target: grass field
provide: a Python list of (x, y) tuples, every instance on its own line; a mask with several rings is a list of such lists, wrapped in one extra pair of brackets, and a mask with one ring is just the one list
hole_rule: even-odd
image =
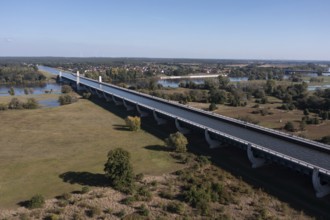
[[(316, 125), (307, 125), (305, 131), (299, 131), (299, 123), (304, 115), (302, 110), (294, 109), (296, 110), (288, 111), (277, 108), (282, 105), (282, 101), (274, 97), (268, 97), (269, 103), (265, 104), (259, 104), (259, 108), (253, 108), (257, 104), (252, 100), (248, 102), (247, 106), (241, 107), (234, 107), (226, 105), (217, 105), (218, 109), (214, 111), (219, 114), (234, 118), (245, 117), (247, 116), (259, 122), (259, 125), (270, 128), (275, 129), (282, 129), (288, 121), (293, 122), (298, 131), (293, 134), (297, 135), (301, 135), (307, 138), (312, 139), (320, 139), (325, 136), (330, 135), (330, 121), (328, 120), (320, 124)], [(193, 102), (188, 105), (206, 110), (207, 110), (210, 104), (202, 103), (193, 103)], [(258, 110), (267, 109), (270, 114), (264, 116), (260, 114), (254, 114), (251, 112)], [(313, 117), (312, 113), (309, 117)]]
[[(33, 110), (9, 110), (0, 112), (0, 201), (0, 208), (14, 208), (18, 202), (31, 198), (34, 194), (39, 193), (48, 198), (70, 191), (81, 189), (81, 184), (72, 184), (65, 182), (59, 176), (64, 173), (69, 172), (78, 174), (82, 172), (91, 176), (103, 173), (103, 166), (106, 160), (107, 151), (116, 147), (121, 147), (131, 152), (133, 166), (136, 173), (142, 172), (146, 174), (158, 175), (179, 169), (182, 165), (174, 162), (167, 152), (147, 149), (146, 146), (163, 145), (163, 141), (143, 131), (135, 132), (127, 131), (124, 126), (125, 123), (123, 119), (87, 100), (79, 100), (79, 102), (65, 106)], [(6, 103), (10, 97), (0, 97), (0, 103)]]

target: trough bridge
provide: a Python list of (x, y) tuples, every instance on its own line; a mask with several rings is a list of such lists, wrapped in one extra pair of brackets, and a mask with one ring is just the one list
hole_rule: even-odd
[(317, 197), (323, 197), (330, 194), (330, 146), (306, 139), (238, 120), (198, 109), (185, 105), (155, 97), (135, 91), (123, 88), (107, 83), (103, 83), (101, 76), (98, 80), (94, 80), (81, 76), (78, 71), (76, 74), (68, 72), (59, 72), (59, 78), (63, 81), (75, 86), (79, 90), (86, 90), (100, 97), (113, 102), (117, 105), (123, 105), (128, 111), (135, 110), (139, 113), (141, 117), (153, 117), (159, 125), (170, 122), (174, 122), (177, 128), (181, 133), (186, 134), (193, 131), (203, 133), (210, 148), (216, 148), (227, 144), (241, 148), (247, 152), (247, 156), (254, 169), (268, 163), (275, 163), (280, 164), (310, 176)]

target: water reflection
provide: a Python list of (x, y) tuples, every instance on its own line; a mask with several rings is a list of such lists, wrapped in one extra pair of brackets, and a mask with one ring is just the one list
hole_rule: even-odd
[[(39, 85), (19, 86), (4, 85), (0, 85), (0, 96), (9, 96), (8, 90), (9, 91), (11, 87), (13, 88), (15, 92), (15, 96), (27, 95), (26, 94), (26, 92), (30, 94), (40, 95), (41, 94), (50, 93), (59, 94), (61, 91), (61, 85), (54, 83), (48, 83), (50, 84)], [(28, 89), (28, 91), (24, 91), (27, 87)]]
[(57, 99), (44, 99), (46, 100), (41, 100), (39, 101), (39, 105), (45, 108), (47, 108), (56, 107), (60, 105)]
[[(205, 81), (205, 79), (168, 79), (164, 80), (159, 80), (156, 82), (164, 87), (177, 88), (178, 88), (181, 82), (185, 84), (190, 82), (194, 83), (198, 85), (203, 84)], [(248, 81), (248, 77), (229, 77), (229, 80), (232, 82), (237, 82)], [(215, 77), (214, 79), (216, 79)]]

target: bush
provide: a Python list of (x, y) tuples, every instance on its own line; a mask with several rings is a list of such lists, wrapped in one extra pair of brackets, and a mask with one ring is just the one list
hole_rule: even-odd
[(324, 136), (321, 140), (322, 143), (326, 144), (330, 144), (330, 135), (328, 136)]
[(3, 103), (0, 103), (0, 111), (3, 111), (8, 109), (8, 105)]
[(132, 205), (132, 203), (136, 201), (136, 198), (133, 196), (129, 196), (131, 197), (128, 197), (122, 200), (121, 203), (127, 205)]
[(83, 186), (81, 192), (81, 194), (85, 194), (89, 192), (90, 190), (91, 189), (87, 186)]
[(117, 148), (113, 150), (109, 150), (107, 162), (105, 163), (105, 167), (104, 169), (106, 177), (109, 179), (114, 188), (123, 191), (132, 189), (134, 176), (133, 173), (133, 169), (130, 160), (130, 156), (129, 152), (126, 151), (121, 148)]
[(152, 195), (150, 191), (149, 191), (147, 187), (143, 186), (141, 187), (137, 190), (137, 192), (136, 199), (140, 201), (151, 201), (152, 197)]
[(187, 147), (188, 141), (186, 137), (181, 133), (179, 132), (175, 132), (177, 133), (170, 134), (170, 136), (166, 139), (165, 140), (166, 146), (170, 148), (175, 150), (175, 151), (179, 153), (183, 153), (187, 151)]
[(73, 91), (71, 87), (72, 86), (67, 85), (63, 85), (61, 89), (61, 92), (66, 94), (67, 93), (71, 93)]
[(97, 216), (101, 215), (101, 209), (98, 207), (92, 207), (89, 209), (85, 211), (87, 212), (85, 212), (88, 217), (93, 218)]
[(292, 132), (295, 130), (294, 125), (293, 123), (289, 121), (289, 122), (286, 123), (284, 127), (285, 130)]
[(59, 105), (64, 105), (73, 103), (78, 101), (77, 97), (71, 94), (64, 94), (66, 95), (61, 95), (58, 100), (58, 102), (61, 104)]
[(28, 201), (27, 207), (31, 209), (39, 208), (43, 207), (43, 206), (45, 202), (44, 197), (42, 195), (38, 194), (34, 196), (33, 196), (29, 202)]
[(184, 205), (182, 203), (174, 201), (175, 202), (171, 202), (167, 205), (166, 210), (173, 213), (179, 214), (183, 214), (185, 210)]
[(134, 116), (136, 117), (128, 116), (125, 120), (126, 124), (129, 128), (132, 131), (136, 131), (140, 130), (141, 125), (141, 121), (140, 117)]
[(143, 204), (139, 207), (139, 213), (143, 216), (148, 216), (149, 215), (149, 211), (146, 206), (147, 205)]
[(35, 100), (37, 99), (32, 98), (28, 98), (26, 103), (23, 104), (23, 107), (26, 109), (35, 109), (39, 107), (39, 105), (37, 101)]
[(12, 98), (8, 105), (8, 108), (11, 109), (23, 109), (23, 107), (24, 103), (20, 101), (20, 100), (16, 98)]
[(136, 175), (135, 178), (136, 181), (142, 181), (144, 177), (144, 174), (142, 173), (140, 173)]
[(85, 92), (87, 93), (83, 93), (82, 96), (84, 99), (89, 99), (91, 97), (91, 93), (89, 92)]

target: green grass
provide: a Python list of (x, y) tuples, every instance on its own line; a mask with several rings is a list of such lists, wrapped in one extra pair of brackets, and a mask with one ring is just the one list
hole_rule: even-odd
[[(117, 128), (125, 124), (123, 119), (100, 107), (87, 100), (79, 100), (79, 102), (70, 105), (51, 108), (32, 110), (11, 110), (0, 112), (0, 119), (1, 123), (0, 134), (0, 208), (14, 208), (16, 203), (30, 198), (36, 194), (41, 194), (48, 198), (70, 191), (81, 189), (81, 185), (63, 182), (59, 175), (68, 172), (87, 172), (93, 174), (103, 173), (103, 166), (106, 160), (107, 153), (111, 148), (122, 147), (130, 152), (135, 173), (143, 172), (144, 174), (159, 175), (179, 169), (182, 165), (175, 163), (166, 151), (147, 150), (145, 146), (156, 145), (163, 145), (163, 141), (152, 135), (143, 131), (132, 132)], [(7, 98), (0, 97), (0, 103), (5, 102)]]

